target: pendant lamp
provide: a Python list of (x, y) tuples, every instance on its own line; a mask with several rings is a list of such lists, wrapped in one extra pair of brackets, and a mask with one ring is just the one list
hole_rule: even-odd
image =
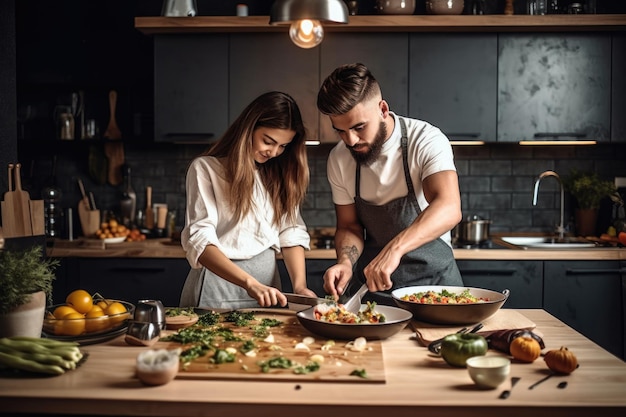
[(324, 34), (322, 24), (326, 22), (348, 24), (348, 10), (346, 5), (343, 0), (276, 0), (272, 6), (270, 14), (270, 25), (290, 24), (289, 35), (293, 42), (298, 46), (302, 48), (311, 48), (317, 46), (322, 42)]

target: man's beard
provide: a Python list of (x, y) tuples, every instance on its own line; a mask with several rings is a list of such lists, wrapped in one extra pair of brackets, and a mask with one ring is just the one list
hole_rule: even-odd
[(367, 152), (359, 152), (355, 151), (352, 147), (348, 147), (349, 150), (356, 162), (361, 165), (368, 165), (375, 161), (379, 157), (384, 143), (387, 137), (387, 131), (386, 124), (381, 121), (380, 124), (379, 129), (372, 143), (368, 145), (369, 149)]

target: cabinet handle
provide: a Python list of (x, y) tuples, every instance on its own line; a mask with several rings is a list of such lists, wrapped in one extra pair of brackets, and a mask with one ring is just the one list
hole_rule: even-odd
[(478, 269), (474, 269), (472, 270), (461, 270), (461, 275), (482, 275), (486, 274), (503, 275), (512, 275), (516, 273), (518, 271), (515, 269), (490, 269), (492, 270), (486, 269), (482, 270)]
[(450, 138), (457, 138), (455, 137), (462, 138), (477, 138), (481, 136), (481, 134), (479, 133), (446, 133), (446, 137), (447, 136)]
[(115, 267), (108, 269), (112, 272), (124, 273), (128, 272), (139, 273), (161, 273), (165, 271), (165, 268), (159, 267)]
[(559, 132), (551, 133), (539, 132), (541, 133), (536, 133), (534, 134), (534, 138), (568, 138), (566, 137), (573, 138), (585, 138), (587, 135), (584, 133), (563, 132)]
[(626, 274), (626, 268), (621, 268), (619, 269), (566, 269), (566, 274), (574, 275), (591, 274)]

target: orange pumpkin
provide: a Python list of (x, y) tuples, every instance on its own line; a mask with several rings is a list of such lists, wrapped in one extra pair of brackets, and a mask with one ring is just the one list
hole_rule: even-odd
[(522, 336), (516, 338), (511, 341), (509, 348), (511, 355), (516, 359), (522, 362), (531, 363), (535, 361), (539, 357), (541, 353), (541, 347), (537, 340), (531, 337)]
[(574, 371), (578, 366), (578, 362), (576, 356), (566, 347), (562, 347), (557, 350), (551, 350), (546, 353), (544, 359), (549, 369), (550, 369), (554, 372), (564, 374), (568, 374)]

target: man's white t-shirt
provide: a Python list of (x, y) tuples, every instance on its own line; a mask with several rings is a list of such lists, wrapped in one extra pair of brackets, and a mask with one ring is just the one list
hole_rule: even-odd
[[(400, 117), (404, 120), (407, 128), (408, 150), (407, 148), (409, 170), (415, 193), (421, 210), (429, 206), (423, 193), (422, 184), (423, 179), (435, 173), (448, 170), (456, 171), (453, 158), (453, 151), (448, 139), (438, 128), (424, 121), (403, 117), (390, 112), (395, 121), (394, 129), (390, 137), (383, 145), (380, 156), (373, 164), (361, 166), (361, 177), (360, 196), (370, 204), (381, 205), (397, 198), (406, 196), (408, 192), (403, 167), (402, 159)], [(327, 176), (331, 187), (333, 202), (337, 205), (347, 205), (355, 203), (355, 183), (356, 163), (349, 150), (341, 140), (330, 152), (327, 165)]]

